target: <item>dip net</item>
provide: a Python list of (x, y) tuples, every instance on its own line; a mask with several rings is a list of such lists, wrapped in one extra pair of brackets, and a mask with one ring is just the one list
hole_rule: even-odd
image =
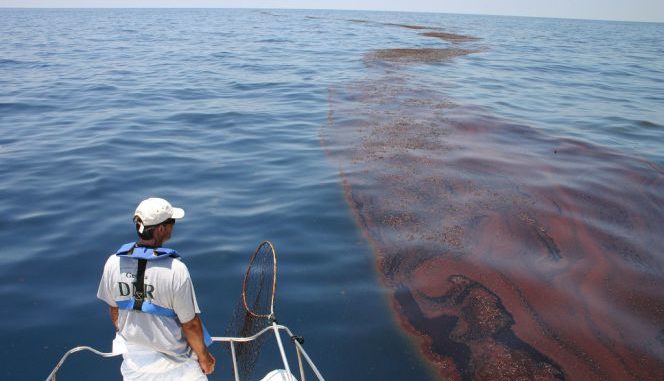
[[(243, 281), (242, 292), (240, 300), (235, 308), (233, 318), (227, 329), (227, 336), (240, 337), (246, 337), (254, 335), (263, 329), (270, 326), (275, 319), (274, 314), (274, 303), (276, 288), (276, 252), (271, 242), (265, 240), (257, 248), (252, 256)], [(262, 346), (268, 335), (263, 335), (253, 341), (235, 344), (238, 372), (241, 380), (248, 380), (252, 374)]]

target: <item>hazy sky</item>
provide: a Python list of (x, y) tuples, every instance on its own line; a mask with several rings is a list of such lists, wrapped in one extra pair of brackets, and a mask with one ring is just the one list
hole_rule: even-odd
[(0, 0), (0, 7), (192, 7), (276, 8), (389, 10), (425, 12), (460, 13), (574, 18), (644, 21), (655, 21), (664, 22), (664, 0), (306, 0), (130, 0)]

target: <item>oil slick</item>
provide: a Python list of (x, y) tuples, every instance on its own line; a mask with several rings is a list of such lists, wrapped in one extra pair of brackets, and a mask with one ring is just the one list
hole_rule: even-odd
[(582, 142), (548, 136), (533, 127), (506, 122), (490, 115), (485, 109), (458, 105), (432, 84), (428, 84), (389, 64), (370, 70), (367, 80), (330, 89), (329, 123), (322, 133), (321, 142), (340, 171), (348, 203), (376, 253), (377, 265), (385, 286), (391, 290), (393, 306), (403, 327), (414, 336), (430, 363), (444, 380), (664, 380), (664, 292), (664, 241), (660, 236), (664, 220), (664, 170), (657, 165)]
[(406, 63), (419, 63), (434, 62), (448, 60), (455, 57), (480, 52), (477, 50), (454, 48), (392, 48), (390, 49), (379, 49), (365, 54), (364, 58), (364, 62), (368, 64), (379, 62)]

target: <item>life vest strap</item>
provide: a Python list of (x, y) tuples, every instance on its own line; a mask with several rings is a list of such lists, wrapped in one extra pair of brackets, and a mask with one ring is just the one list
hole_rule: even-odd
[(138, 259), (138, 267), (136, 277), (136, 284), (134, 294), (134, 300), (133, 309), (138, 311), (142, 311), (142, 307), (145, 297), (145, 283), (144, 285), (145, 272), (147, 263), (147, 259)]
[[(161, 316), (172, 318), (178, 317), (174, 310), (159, 306), (150, 302), (141, 304), (141, 312)], [(135, 300), (131, 299), (127, 299), (123, 300), (116, 300), (117, 308), (130, 311), (134, 310)], [(203, 338), (206, 346), (210, 346), (213, 342), (212, 338), (209, 332), (204, 324), (202, 324)]]
[[(141, 304), (141, 308), (140, 312), (148, 313), (152, 314), (171, 318), (175, 318), (177, 316), (174, 310), (154, 304), (149, 301)], [(118, 308), (124, 310), (131, 311), (135, 310), (134, 307), (135, 301), (132, 297), (132, 299), (116, 300), (116, 304)]]

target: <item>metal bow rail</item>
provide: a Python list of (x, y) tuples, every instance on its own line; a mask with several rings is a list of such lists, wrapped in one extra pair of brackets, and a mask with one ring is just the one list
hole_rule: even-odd
[[(274, 323), (270, 326), (265, 328), (253, 336), (247, 337), (212, 337), (213, 342), (225, 342), (230, 344), (235, 381), (240, 381), (235, 350), (235, 343), (249, 342), (254, 340), (270, 331), (274, 332), (276, 341), (280, 352), (284, 368), (287, 372), (289, 378), (292, 378), (289, 365), (281, 339), (280, 330), (285, 331), (289, 336), (291, 341), (294, 345), (297, 356), (300, 376), (299, 381), (306, 381), (302, 359), (302, 356), (319, 381), (325, 381), (323, 377), (309, 356), (304, 349), (301, 343), (302, 339), (292, 333), (288, 327)], [(99, 356), (107, 358), (121, 355), (121, 353), (109, 352), (102, 352), (94, 348), (87, 346), (80, 346), (71, 349), (65, 353), (53, 370), (46, 379), (46, 381), (55, 381), (57, 372), (71, 354), (83, 351), (89, 351)]]

